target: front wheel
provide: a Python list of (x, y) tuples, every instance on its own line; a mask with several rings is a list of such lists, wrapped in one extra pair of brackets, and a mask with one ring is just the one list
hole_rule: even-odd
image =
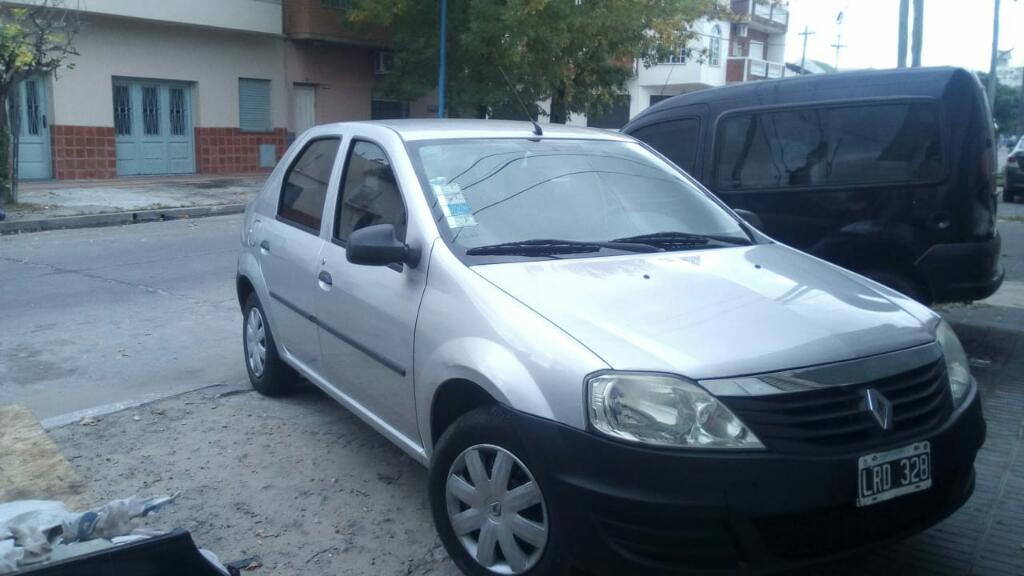
[(435, 525), (446, 550), (463, 573), (471, 576), (514, 575), (542, 576), (558, 574), (559, 541), (552, 529), (554, 522), (544, 498), (543, 487), (531, 471), (521, 442), (505, 409), (498, 405), (477, 409), (461, 417), (442, 435), (431, 463), (429, 478), (430, 501)]
[(1013, 203), (1015, 200), (1015, 195), (1014, 191), (1004, 186), (1002, 194), (1002, 199), (1004, 203)]

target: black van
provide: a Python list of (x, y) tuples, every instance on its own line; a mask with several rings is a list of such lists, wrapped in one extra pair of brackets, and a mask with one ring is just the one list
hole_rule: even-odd
[(958, 68), (921, 68), (840, 73), (741, 84), (676, 96), (647, 109), (622, 130), (650, 145), (705, 185), (731, 207), (750, 211), (760, 217), (765, 232), (778, 240), (876, 280), (925, 303), (982, 299), (997, 291), (1005, 275), (999, 261), (1001, 239), (996, 230), (996, 160), (991, 116), (982, 86), (974, 74)]

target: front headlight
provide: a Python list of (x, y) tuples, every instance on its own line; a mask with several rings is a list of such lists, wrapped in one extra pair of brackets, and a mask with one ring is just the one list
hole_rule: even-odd
[(649, 445), (698, 448), (728, 448), (761, 449), (764, 445), (729, 409), (700, 387), (675, 376), (649, 373), (602, 373), (590, 377), (587, 382), (590, 421), (595, 430), (610, 437)]
[(961, 405), (969, 392), (971, 381), (968, 358), (959, 340), (950, 325), (945, 321), (941, 321), (937, 330), (936, 337), (944, 356), (950, 388), (955, 406)]

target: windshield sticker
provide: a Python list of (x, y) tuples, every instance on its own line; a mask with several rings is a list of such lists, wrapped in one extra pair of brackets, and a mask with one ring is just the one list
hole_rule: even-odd
[(450, 229), (458, 229), (478, 225), (472, 214), (472, 210), (466, 200), (458, 183), (448, 183), (446, 178), (441, 177), (431, 180), (431, 187), (448, 225)]

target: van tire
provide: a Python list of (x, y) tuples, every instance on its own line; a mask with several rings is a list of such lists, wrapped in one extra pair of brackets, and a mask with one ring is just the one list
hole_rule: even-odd
[(1002, 201), (1005, 203), (1014, 203), (1016, 198), (1015, 192), (1007, 187), (1004, 186), (1002, 194)]
[[(243, 310), (243, 339), (243, 358), (250, 381), (254, 389), (261, 394), (268, 396), (281, 396), (294, 391), (299, 375), (280, 358), (272, 332), (262, 305), (256, 293), (252, 291), (247, 298)], [(250, 354), (250, 346), (255, 346), (258, 342), (262, 344), (263, 353), (261, 362), (255, 363)], [(258, 331), (256, 324), (262, 328), (262, 332)]]
[[(535, 474), (536, 466), (532, 465), (507, 409), (499, 405), (491, 405), (475, 409), (458, 418), (441, 436), (435, 447), (428, 474), (429, 499), (436, 530), (450, 557), (463, 573), (470, 576), (492, 576), (498, 573), (483, 566), (469, 553), (453, 529), (448, 510), (448, 479), (457, 459), (481, 446), (497, 447), (511, 454), (524, 466), (540, 489), (542, 495), (541, 505), (546, 526), (547, 538), (539, 557), (530, 568), (520, 573), (521, 576), (552, 576), (563, 573), (561, 566), (562, 547), (557, 532), (557, 519), (552, 517), (551, 508), (544, 500), (545, 486)], [(485, 464), (485, 473), (491, 465)], [(483, 523), (491, 521), (484, 518)]]
[(930, 305), (930, 300), (926, 292), (918, 283), (903, 275), (886, 271), (871, 271), (863, 274), (868, 278), (899, 292), (922, 304)]

